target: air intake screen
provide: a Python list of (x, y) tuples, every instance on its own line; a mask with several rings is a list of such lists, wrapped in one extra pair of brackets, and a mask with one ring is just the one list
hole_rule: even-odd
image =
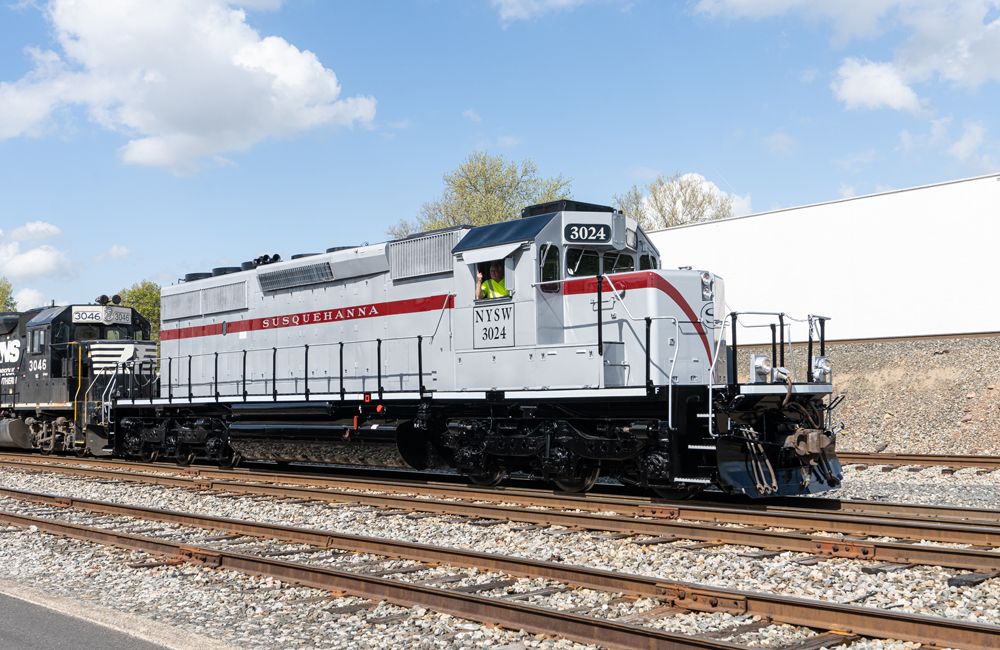
[(258, 278), (263, 291), (276, 291), (295, 287), (334, 281), (334, 277), (329, 263), (323, 263), (270, 272), (258, 272)]
[(388, 243), (391, 278), (395, 280), (453, 271), (454, 266), (452, 250), (468, 229), (450, 231), (396, 242)]
[(187, 292), (162, 297), (162, 320), (172, 320), (192, 317), (201, 314), (201, 309), (200, 290)]
[(201, 298), (202, 306), (202, 313), (207, 314), (246, 309), (247, 304), (246, 281), (203, 289)]

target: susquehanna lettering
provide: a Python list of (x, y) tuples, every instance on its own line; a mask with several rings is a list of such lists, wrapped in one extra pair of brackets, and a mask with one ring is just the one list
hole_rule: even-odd
[(263, 319), (262, 324), (263, 329), (301, 325), (376, 316), (380, 315), (375, 305), (344, 309), (317, 311), (293, 315), (267, 318)]

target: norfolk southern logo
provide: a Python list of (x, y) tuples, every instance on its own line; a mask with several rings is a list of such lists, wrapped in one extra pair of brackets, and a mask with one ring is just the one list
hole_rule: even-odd
[(0, 362), (7, 363), (15, 363), (20, 360), (21, 342), (19, 339), (13, 339), (6, 341), (0, 341)]

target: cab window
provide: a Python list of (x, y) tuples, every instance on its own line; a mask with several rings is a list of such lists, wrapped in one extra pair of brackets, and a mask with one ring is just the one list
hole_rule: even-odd
[(616, 251), (611, 251), (604, 254), (604, 273), (608, 274), (626, 272), (634, 271), (634, 260), (632, 256), (628, 254)]
[(52, 339), (54, 344), (59, 344), (66, 343), (69, 339), (70, 326), (65, 323), (57, 323), (54, 327), (53, 335)]
[(600, 264), (600, 259), (598, 255), (595, 251), (576, 248), (569, 248), (566, 252), (566, 269), (567, 277), (589, 277), (598, 276)]
[(37, 354), (43, 352), (44, 350), (46, 334), (45, 330), (35, 330), (31, 332), (30, 343), (30, 353)]
[(560, 269), (559, 260), (559, 246), (549, 244), (543, 251), (543, 255), (540, 267), (540, 273), (539, 277), (541, 282), (552, 282), (552, 284), (543, 284), (539, 286), (543, 292), (555, 293), (559, 292), (561, 286), (558, 282)]
[(640, 257), (640, 270), (649, 270), (658, 268), (657, 263), (655, 256), (645, 254)]
[(97, 340), (101, 339), (99, 327), (87, 324), (76, 325), (74, 329), (74, 341)]

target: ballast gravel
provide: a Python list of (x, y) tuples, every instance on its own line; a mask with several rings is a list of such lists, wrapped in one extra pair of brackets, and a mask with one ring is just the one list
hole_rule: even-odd
[[(871, 562), (835, 558), (809, 567), (796, 562), (808, 556), (789, 552), (770, 558), (742, 557), (753, 548), (729, 546), (690, 550), (686, 541), (640, 547), (626, 539), (603, 539), (598, 532), (562, 531), (557, 528), (520, 530), (515, 522), (482, 527), (448, 516), (420, 518), (376, 516), (372, 508), (316, 502), (288, 503), (258, 497), (220, 496), (163, 486), (101, 482), (66, 476), (2, 470), (0, 484), (10, 488), (356, 534), (568, 563), (706, 585), (765, 592), (991, 623), (1000, 620), (1000, 580), (994, 578), (974, 587), (949, 587), (946, 580), (961, 571), (923, 566), (872, 576), (861, 571)], [(965, 469), (947, 477), (938, 470), (881, 472), (847, 467), (844, 488), (826, 495), (999, 508), (1000, 478)], [(270, 605), (220, 605), (201, 621), (184, 618), (199, 613), (200, 605), (143, 610), (158, 616), (184, 614), (177, 623), (219, 634), (235, 628), (249, 647), (291, 647), (291, 643), (273, 637), (280, 629), (295, 639), (295, 647), (341, 647), (339, 618), (320, 633), (312, 634), (320, 623), (297, 610), (290, 612)], [(573, 591), (529, 601), (558, 609), (588, 608), (588, 615), (614, 617), (621, 610), (630, 614), (645, 607), (644, 602), (609, 605), (608, 594)], [(184, 569), (169, 568), (126, 573), (121, 579), (124, 591), (108, 597), (110, 607), (121, 597), (127, 604), (137, 600), (129, 581), (165, 586), (165, 593), (153, 590), (157, 603), (188, 603), (168, 586)], [(0, 545), (1, 577), (40, 580), (29, 567), (46, 563), (44, 550), (6, 543)], [(690, 634), (714, 631), (741, 622), (725, 615), (691, 614), (647, 622), (655, 627)], [(390, 632), (409, 628), (417, 646), (450, 647), (504, 645), (491, 636), (441, 639), (444, 633), (416, 634), (405, 621), (395, 621)], [(755, 647), (779, 646), (801, 637), (803, 630), (777, 624), (739, 637), (739, 643)], [(503, 641), (533, 647), (558, 647), (559, 641), (503, 632)], [(904, 644), (871, 640), (854, 644), (858, 647), (903, 648)], [(253, 616), (278, 616), (276, 620), (246, 628), (247, 611)], [(68, 589), (85, 587), (87, 583), (65, 583), (63, 574), (51, 584), (66, 584)], [(214, 582), (209, 591), (216, 597), (226, 589)], [(6, 533), (13, 539), (32, 539), (27, 533)], [(105, 550), (86, 554), (87, 559), (118, 551)], [(363, 629), (368, 630), (367, 617), (355, 617)], [(364, 647), (365, 631), (358, 641)], [(237, 579), (229, 575), (222, 583)]]

